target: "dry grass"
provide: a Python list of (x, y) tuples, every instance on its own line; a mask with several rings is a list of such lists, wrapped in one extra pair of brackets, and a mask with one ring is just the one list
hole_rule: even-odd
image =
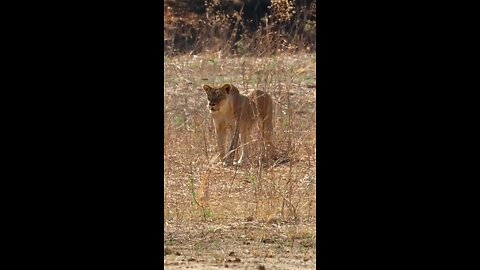
[[(222, 59), (215, 55), (165, 57), (164, 64), (164, 202), (165, 236), (175, 248), (183, 253), (188, 249), (190, 255), (203, 252), (223, 258), (215, 261), (222, 263), (229, 258), (222, 255), (223, 249), (242, 244), (246, 234), (251, 236), (253, 243), (247, 251), (266, 249), (263, 238), (280, 239), (269, 252), (275, 254), (282, 253), (286, 245), (293, 250), (290, 254), (312, 263), (315, 248), (316, 194), (316, 168), (315, 63), (315, 55), (309, 54), (286, 55), (264, 58), (250, 58), (246, 57)], [(274, 100), (274, 124), (275, 130), (274, 139), (278, 152), (290, 161), (282, 164), (260, 164), (260, 158), (252, 157), (246, 165), (239, 167), (224, 167), (210, 163), (216, 152), (215, 133), (212, 121), (206, 106), (206, 96), (201, 87), (206, 82), (216, 84), (227, 82), (236, 85), (243, 94), (252, 89), (261, 89), (271, 94)], [(252, 222), (258, 225), (250, 227), (247, 234), (229, 230), (229, 239), (217, 233), (218, 246), (212, 246), (210, 241), (201, 235), (201, 224), (205, 224), (207, 231), (233, 224), (247, 224)], [(188, 239), (202, 247), (176, 245), (179, 239)], [(252, 255), (236, 250), (244, 259)], [(304, 244), (306, 240), (310, 251), (306, 253)], [(251, 144), (257, 148), (258, 141)], [(284, 245), (277, 244), (285, 239)]]
[[(186, 56), (165, 59), (164, 135), (165, 217), (166, 222), (193, 220), (243, 220), (250, 218), (266, 221), (273, 219), (315, 220), (315, 210), (316, 173), (315, 144), (315, 55), (287, 55), (268, 58), (239, 58), (221, 59), (211, 56)], [(215, 134), (211, 118), (206, 107), (206, 98), (201, 86), (204, 82), (217, 83), (230, 82), (242, 89), (261, 89), (271, 94), (275, 102), (275, 140), (277, 149), (281, 155), (291, 161), (281, 165), (259, 166), (258, 159), (252, 158), (247, 166), (223, 168), (210, 163), (216, 153)], [(251, 143), (255, 147), (260, 141)]]
[[(262, 258), (263, 265), (272, 265), (280, 269), (290, 269), (294, 267), (315, 268), (316, 220), (316, 124), (315, 108), (316, 100), (316, 55), (310, 51), (316, 45), (311, 41), (312, 9), (294, 9), (291, 1), (272, 1), (271, 14), (258, 29), (248, 32), (238, 19), (241, 14), (220, 14), (214, 5), (221, 1), (207, 1), (205, 18), (193, 14), (175, 17), (173, 10), (166, 11), (166, 42), (164, 61), (164, 193), (165, 246), (169, 249), (168, 254), (178, 257), (166, 256), (164, 264), (171, 268), (188, 262), (191, 269), (205, 269), (206, 265), (232, 268), (236, 263), (238, 267), (248, 268), (250, 264), (260, 267), (257, 258)], [(263, 163), (259, 152), (261, 140), (257, 136), (249, 145), (254, 155), (242, 166), (223, 167), (212, 163), (213, 157), (217, 154), (214, 127), (207, 108), (206, 94), (202, 89), (204, 83), (213, 84), (233, 83), (243, 95), (254, 89), (266, 91), (274, 99), (274, 143), (282, 161), (288, 162)], [(190, 35), (192, 50), (179, 55), (173, 37), (182, 37)], [(240, 258), (244, 265), (238, 266)]]

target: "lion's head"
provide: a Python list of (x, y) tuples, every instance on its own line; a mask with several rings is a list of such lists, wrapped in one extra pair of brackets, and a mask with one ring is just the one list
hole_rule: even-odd
[(233, 85), (229, 84), (225, 84), (222, 86), (216, 86), (218, 87), (207, 85), (203, 85), (203, 89), (204, 89), (207, 95), (208, 103), (208, 107), (212, 113), (219, 111), (222, 106), (224, 106), (228, 97), (228, 95), (234, 94), (238, 94), (238, 91)]

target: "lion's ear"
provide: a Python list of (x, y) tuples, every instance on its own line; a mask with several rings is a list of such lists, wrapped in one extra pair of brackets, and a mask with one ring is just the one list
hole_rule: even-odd
[(212, 89), (212, 87), (208, 85), (204, 84), (206, 85), (203, 85), (203, 89), (206, 91), (208, 91)]
[(232, 88), (232, 85), (230, 84), (224, 84), (221, 88), (221, 89), (226, 91), (227, 95), (229, 93)]

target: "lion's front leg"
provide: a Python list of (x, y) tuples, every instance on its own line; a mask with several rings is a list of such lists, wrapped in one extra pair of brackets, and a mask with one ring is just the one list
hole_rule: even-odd
[(217, 138), (217, 151), (219, 155), (218, 158), (218, 159), (221, 163), (224, 159), (225, 157), (225, 153), (226, 129), (226, 125), (223, 123), (219, 122), (215, 122), (215, 127)]
[(227, 156), (224, 161), (225, 165), (232, 165), (233, 163), (234, 158), (237, 151), (238, 142), (239, 136), (239, 132), (238, 128), (234, 128), (234, 129), (232, 132), (231, 140), (228, 149)]
[(242, 132), (240, 133), (240, 137), (241, 145), (240, 144), (241, 151), (241, 155), (237, 162), (237, 164), (241, 164), (247, 159), (248, 159), (249, 154), (248, 151), (249, 145), (248, 147), (249, 132), (248, 128), (242, 129)]

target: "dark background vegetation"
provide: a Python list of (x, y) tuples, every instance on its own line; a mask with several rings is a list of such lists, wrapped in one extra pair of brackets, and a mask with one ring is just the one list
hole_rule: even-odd
[(235, 0), (185, 0), (179, 1), (169, 0), (164, 2), (164, 50), (166, 55), (189, 53), (221, 52), (228, 55), (232, 54), (261, 56), (289, 52), (313, 52), (316, 48), (316, 0), (291, 0), (285, 1), (273, 0), (269, 1), (263, 0), (259, 1), (247, 0), (243, 1)]

